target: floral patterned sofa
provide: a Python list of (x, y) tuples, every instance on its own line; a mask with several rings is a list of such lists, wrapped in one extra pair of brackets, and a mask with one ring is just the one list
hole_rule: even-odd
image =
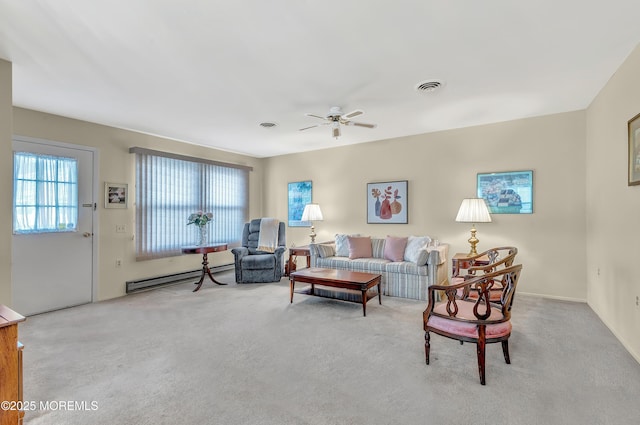
[[(429, 236), (390, 237), (383, 238), (338, 234), (333, 242), (310, 244), (311, 266), (316, 267), (365, 272), (381, 274), (383, 294), (389, 296), (427, 300), (427, 287), (436, 284), (446, 284), (448, 279), (447, 258), (449, 246), (445, 244), (433, 245)], [(317, 295), (334, 297), (358, 302), (361, 295), (357, 293), (339, 292), (330, 288), (316, 287), (315, 291)], [(369, 292), (377, 294), (377, 288), (372, 288)]]

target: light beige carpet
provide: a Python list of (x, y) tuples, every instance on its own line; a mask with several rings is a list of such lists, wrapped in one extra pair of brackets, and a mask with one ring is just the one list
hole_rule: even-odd
[[(281, 283), (219, 286), (207, 282), (198, 293), (192, 293), (193, 284), (187, 283), (31, 317), (19, 327), (20, 339), (25, 345), (24, 394), (27, 401), (75, 401), (80, 410), (43, 409), (27, 412), (27, 425), (100, 424), (519, 424), (637, 424), (640, 420), (640, 366), (586, 305), (517, 295), (513, 314), (514, 331), (510, 341), (512, 365), (505, 364), (499, 343), (487, 346), (487, 386), (479, 385), (475, 346), (432, 335), (432, 364), (424, 364), (422, 320), (423, 302), (384, 297), (382, 306), (372, 299), (363, 318), (361, 305), (296, 294), (290, 305), (288, 283), (284, 278)], [(233, 282), (233, 272), (217, 275), (219, 280)]]

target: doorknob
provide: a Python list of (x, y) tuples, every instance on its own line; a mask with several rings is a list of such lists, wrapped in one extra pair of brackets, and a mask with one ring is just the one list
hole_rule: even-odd
[(88, 232), (84, 232), (83, 235), (83, 237), (88, 238), (92, 236), (92, 233)]

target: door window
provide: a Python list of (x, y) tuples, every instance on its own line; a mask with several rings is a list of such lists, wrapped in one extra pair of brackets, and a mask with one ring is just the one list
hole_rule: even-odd
[(24, 152), (14, 152), (14, 191), (13, 214), (13, 234), (77, 231), (78, 211), (78, 164), (76, 158), (70, 158)]

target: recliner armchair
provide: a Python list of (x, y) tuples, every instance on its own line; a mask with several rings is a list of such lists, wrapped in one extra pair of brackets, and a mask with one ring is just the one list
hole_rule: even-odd
[(280, 281), (284, 271), (283, 260), (283, 255), (286, 249), (285, 226), (284, 222), (279, 222), (277, 247), (273, 253), (258, 250), (258, 244), (260, 232), (260, 224), (262, 219), (253, 219), (249, 223), (245, 223), (242, 238), (242, 247), (233, 248), (232, 253), (234, 254), (236, 283), (261, 283), (276, 282)]

